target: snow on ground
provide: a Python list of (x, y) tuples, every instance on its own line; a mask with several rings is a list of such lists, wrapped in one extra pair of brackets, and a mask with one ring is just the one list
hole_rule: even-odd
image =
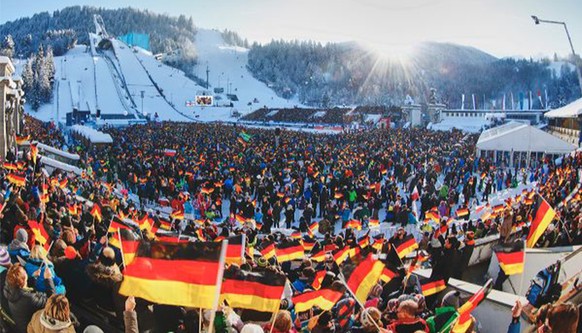
[[(160, 93), (148, 76), (148, 74), (144, 69), (137, 57), (136, 52), (125, 44), (118, 40), (112, 39), (112, 44), (114, 48), (115, 54), (120, 65), (127, 87), (135, 102), (139, 111), (153, 116), (157, 112), (160, 120), (186, 121), (190, 120), (172, 108)], [(142, 91), (144, 96), (142, 98)]]
[[(198, 55), (198, 64), (195, 70), (195, 75), (204, 80), (206, 79), (206, 68), (209, 70), (209, 86), (208, 90), (185, 77), (183, 72), (156, 61), (149, 53), (142, 50), (136, 54), (143, 65), (154, 80), (162, 89), (168, 100), (181, 112), (202, 121), (236, 120), (230, 116), (233, 109), (244, 115), (266, 105), (270, 107), (291, 107), (298, 104), (295, 100), (289, 101), (279, 97), (266, 85), (254, 78), (247, 68), (248, 49), (226, 45), (222, 38), (221, 33), (215, 30), (200, 29), (197, 34), (195, 42)], [(205, 94), (215, 96), (214, 104), (219, 106), (207, 107), (196, 106), (192, 107), (186, 107), (186, 101), (195, 101), (195, 96)], [(234, 107), (226, 106), (231, 102), (227, 96), (227, 92), (237, 95), (238, 101), (232, 101)], [(224, 93), (214, 93), (214, 88), (224, 88)]]
[(459, 119), (455, 119), (449, 118), (435, 124), (429, 124), (426, 128), (439, 131), (449, 131), (453, 129), (453, 128), (460, 129), (464, 131), (474, 133), (478, 133), (482, 130), (485, 125), (489, 125), (491, 122), (484, 119), (475, 118)]

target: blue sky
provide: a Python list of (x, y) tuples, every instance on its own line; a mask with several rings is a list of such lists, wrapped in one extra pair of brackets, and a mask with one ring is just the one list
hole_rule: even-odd
[(113, 8), (130, 6), (173, 15), (185, 14), (192, 17), (197, 26), (204, 28), (232, 29), (252, 41), (267, 42), (272, 39), (310, 39), (324, 42), (353, 40), (366, 43), (385, 53), (403, 53), (413, 44), (422, 41), (450, 42), (477, 47), (496, 56), (534, 56), (551, 55), (555, 52), (563, 56), (570, 52), (568, 41), (562, 27), (557, 25), (535, 25), (529, 16), (534, 14), (542, 18), (567, 22), (577, 52), (582, 53), (582, 0), (375, 0), (145, 0), (137, 1), (117, 0), (0, 0), (0, 23), (43, 11), (51, 11), (73, 5), (89, 5)]

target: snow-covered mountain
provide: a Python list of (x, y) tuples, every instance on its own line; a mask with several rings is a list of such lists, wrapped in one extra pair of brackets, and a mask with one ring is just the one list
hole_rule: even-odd
[[(279, 97), (267, 86), (253, 77), (246, 68), (248, 49), (226, 45), (219, 31), (211, 30), (199, 30), (196, 41), (196, 47), (198, 54), (197, 76), (205, 78), (207, 68), (209, 73), (209, 87), (202, 86), (189, 78), (181, 71), (164, 64), (147, 51), (136, 47), (131, 47), (116, 39), (110, 39), (111, 47), (106, 50), (98, 50), (95, 46), (99, 42), (95, 34), (92, 46), (78, 45), (63, 56), (55, 57), (55, 87), (52, 103), (41, 106), (38, 111), (27, 110), (39, 118), (47, 121), (51, 120), (66, 121), (66, 114), (75, 109), (89, 112), (93, 115), (100, 111), (102, 123), (119, 124), (142, 121), (146, 114), (152, 118), (157, 114), (160, 120), (187, 121), (199, 121), (236, 120), (233, 116), (234, 110), (243, 115), (265, 105), (272, 107), (291, 106), (296, 103)], [(188, 101), (194, 101), (197, 95), (213, 95), (215, 106), (192, 106)], [(24, 61), (17, 61), (17, 68), (22, 69)]]

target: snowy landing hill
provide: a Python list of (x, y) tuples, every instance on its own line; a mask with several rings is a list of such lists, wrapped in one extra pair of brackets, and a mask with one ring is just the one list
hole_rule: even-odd
[[(158, 61), (150, 52), (136, 47), (131, 47), (116, 39), (110, 39), (110, 46), (105, 49), (97, 48), (101, 41), (96, 35), (90, 34), (91, 46), (77, 46), (61, 57), (55, 57), (56, 73), (52, 103), (41, 106), (38, 111), (32, 111), (28, 105), (26, 111), (38, 118), (47, 121), (53, 120), (65, 123), (67, 114), (75, 110), (87, 112), (94, 116), (99, 112), (101, 117), (97, 123), (119, 125), (144, 121), (146, 115), (152, 118), (157, 113), (160, 120), (181, 121), (235, 121), (234, 113), (244, 115), (264, 106), (273, 107), (289, 107), (299, 103), (278, 97), (274, 91), (253, 77), (246, 67), (248, 49), (227, 45), (218, 31), (200, 29), (197, 34), (195, 43), (198, 54), (198, 63), (194, 74), (205, 82), (208, 68), (209, 85), (208, 89), (185, 76), (183, 72)], [(211, 95), (214, 99), (214, 106), (194, 106), (190, 102), (194, 102), (199, 95)], [(23, 60), (15, 62), (20, 72), (24, 64)]]

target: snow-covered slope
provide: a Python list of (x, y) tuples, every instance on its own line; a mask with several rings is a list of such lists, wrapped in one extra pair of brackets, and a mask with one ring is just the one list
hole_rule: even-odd
[[(209, 90), (189, 79), (180, 71), (161, 63), (153, 58), (150, 53), (142, 50), (136, 54), (144, 67), (160, 88), (162, 88), (165, 96), (180, 112), (193, 116), (202, 121), (233, 120), (230, 116), (233, 109), (244, 115), (265, 105), (272, 107), (280, 107), (291, 106), (298, 103), (292, 101), (288, 101), (277, 96), (274, 91), (253, 77), (246, 67), (247, 61), (248, 49), (226, 45), (222, 38), (221, 33), (215, 30), (200, 29), (197, 34), (195, 43), (198, 54), (198, 64), (195, 70), (195, 75), (205, 81), (207, 67), (209, 71)], [(186, 101), (194, 101), (196, 95), (205, 94), (213, 95), (217, 106), (209, 107), (196, 106), (192, 107), (186, 106)], [(233, 107), (228, 106), (231, 101), (227, 96), (229, 92), (237, 97), (239, 101), (232, 101)], [(213, 88), (223, 88), (224, 92), (215, 94)]]
[[(209, 90), (188, 78), (181, 71), (166, 65), (155, 59), (150, 52), (135, 47), (131, 47), (115, 39), (111, 39), (113, 50), (92, 53), (89, 47), (79, 45), (61, 57), (55, 57), (56, 76), (53, 103), (42, 106), (37, 112), (29, 110), (35, 116), (46, 121), (53, 120), (66, 122), (66, 114), (75, 108), (95, 115), (98, 108), (104, 117), (124, 117), (135, 118), (137, 113), (142, 114), (142, 99), (141, 95), (143, 90), (143, 112), (153, 117), (156, 112), (161, 120), (184, 121), (232, 121), (237, 119), (231, 116), (235, 110), (243, 115), (264, 106), (273, 107), (290, 107), (299, 103), (278, 97), (273, 90), (254, 78), (246, 68), (248, 49), (226, 45), (219, 31), (200, 29), (195, 42), (199, 58), (194, 74), (203, 80), (206, 80), (206, 69), (209, 69)], [(214, 107), (186, 106), (186, 101), (194, 101), (196, 95), (214, 95)], [(21, 70), (24, 62), (19, 60), (17, 67)], [(236, 96), (235, 100), (229, 99), (227, 93)], [(222, 92), (215, 93), (215, 88), (222, 88)]]

